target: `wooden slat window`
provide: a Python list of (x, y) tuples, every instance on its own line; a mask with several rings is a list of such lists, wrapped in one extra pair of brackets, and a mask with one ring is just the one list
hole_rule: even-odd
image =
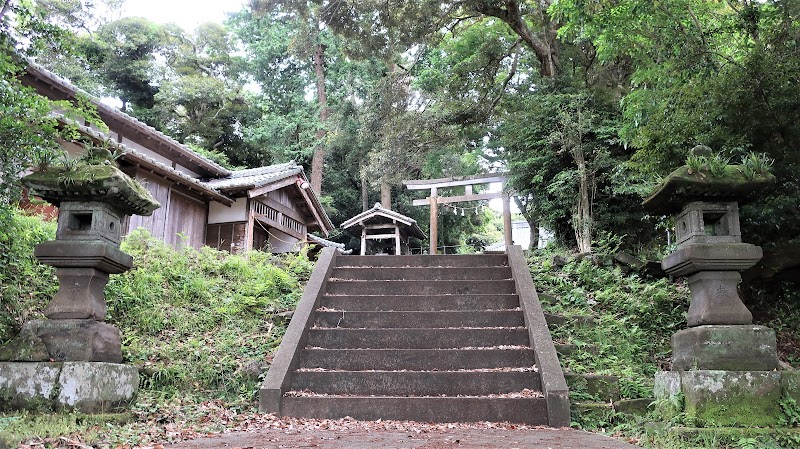
[(264, 218), (270, 221), (278, 222), (278, 218), (279, 212), (275, 209), (259, 201), (253, 201), (253, 209), (256, 215)]
[(281, 224), (287, 228), (299, 233), (303, 233), (305, 231), (304, 226), (302, 223), (290, 217), (283, 215)]

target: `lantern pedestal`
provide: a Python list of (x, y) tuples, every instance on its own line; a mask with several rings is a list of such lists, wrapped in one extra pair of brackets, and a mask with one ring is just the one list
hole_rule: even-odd
[(25, 184), (44, 199), (60, 207), (56, 240), (37, 245), (35, 255), (40, 262), (55, 267), (59, 285), (58, 291), (44, 311), (47, 320), (34, 320), (24, 324), (20, 334), (8, 344), (0, 348), (0, 372), (0, 409), (75, 410), (87, 413), (109, 412), (124, 408), (133, 401), (139, 382), (138, 369), (123, 364), (120, 333), (116, 327), (105, 322), (107, 309), (104, 292), (110, 274), (122, 273), (132, 268), (133, 258), (119, 249), (123, 220), (126, 215), (149, 215), (160, 206), (143, 187), (112, 164), (79, 166), (75, 169), (57, 168), (32, 174), (22, 179)]

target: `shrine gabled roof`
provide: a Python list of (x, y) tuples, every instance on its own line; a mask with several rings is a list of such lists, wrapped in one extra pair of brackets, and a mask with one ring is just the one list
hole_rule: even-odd
[[(143, 136), (156, 145), (147, 145), (150, 149), (157, 152), (166, 150), (165, 157), (177, 158), (181, 160), (183, 165), (190, 163), (197, 166), (196, 168), (216, 176), (226, 176), (232, 172), (184, 145), (143, 122), (110, 105), (105, 104), (97, 97), (76, 86), (66, 79), (46, 69), (28, 58), (26, 70), (29, 79), (36, 80), (47, 85), (50, 92), (57, 91), (62, 98), (73, 98), (82, 97), (87, 98), (92, 105), (96, 107), (101, 118), (108, 125), (113, 128), (108, 122), (112, 121), (123, 125), (128, 129)], [(55, 98), (50, 94), (46, 94), (50, 98)]]
[(291, 176), (298, 175), (305, 180), (304, 169), (293, 161), (287, 163), (249, 169), (234, 171), (227, 177), (206, 181), (206, 185), (222, 191), (241, 190), (247, 190), (264, 186), (273, 182), (285, 179)]
[[(203, 183), (209, 187), (233, 196), (238, 192), (251, 191), (247, 194), (257, 195), (253, 191), (263, 187), (267, 190), (271, 190), (269, 185), (280, 181), (295, 178), (297, 187), (302, 191), (302, 195), (309, 207), (314, 210), (319, 217), (320, 225), (326, 235), (334, 226), (321, 203), (318, 196), (313, 190), (308, 188), (308, 181), (302, 166), (298, 165), (294, 160), (289, 162), (262, 167), (234, 171), (227, 177), (209, 180)], [(287, 185), (284, 183), (277, 186)]]
[(382, 207), (380, 203), (376, 203), (372, 208), (342, 223), (341, 228), (346, 229), (358, 225), (363, 226), (366, 222), (377, 219), (381, 217), (391, 220), (410, 229), (412, 236), (422, 239), (428, 238), (427, 237), (414, 219), (394, 211)]

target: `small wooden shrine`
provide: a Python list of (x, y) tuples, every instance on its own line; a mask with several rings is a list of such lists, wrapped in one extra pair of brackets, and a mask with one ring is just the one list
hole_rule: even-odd
[(397, 255), (410, 254), (409, 243), (410, 237), (422, 240), (427, 238), (414, 219), (383, 207), (377, 202), (374, 207), (346, 221), (340, 226), (344, 229), (361, 228), (361, 255), (365, 255), (369, 252), (373, 254), (380, 253), (389, 253)]

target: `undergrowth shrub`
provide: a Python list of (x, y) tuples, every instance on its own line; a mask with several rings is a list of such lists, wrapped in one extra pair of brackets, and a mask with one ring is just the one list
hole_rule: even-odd
[(123, 354), (127, 362), (140, 368), (143, 388), (166, 395), (187, 391), (213, 397), (245, 396), (252, 400), (258, 378), (268, 363), (270, 354), (278, 345), (289, 321), (275, 313), (293, 309), (313, 266), (303, 254), (278, 256), (260, 252), (252, 252), (245, 255), (233, 255), (206, 247), (196, 250), (190, 247), (175, 249), (150, 235), (147, 231), (140, 229), (128, 236), (121, 248), (134, 257), (134, 270), (112, 277), (106, 289), (108, 305), (108, 321), (120, 327), (123, 338)]
[(46, 221), (37, 216), (32, 216), (15, 207), (2, 207), (0, 214), (0, 346), (17, 334), (23, 323), (37, 317), (41, 310), (55, 293), (58, 285), (54, 275), (54, 268), (38, 263), (33, 255), (35, 245), (55, 238), (56, 222)]
[[(581, 374), (617, 375), (620, 379), (620, 391), (623, 398), (651, 398), (655, 372), (669, 369), (671, 348), (670, 340), (673, 333), (684, 327), (689, 295), (686, 285), (669, 283), (666, 279), (644, 278), (635, 273), (626, 273), (617, 266), (601, 263), (604, 258), (573, 260), (562, 267), (554, 265), (550, 251), (534, 251), (528, 253), (528, 260), (537, 289), (551, 294), (558, 299), (553, 305), (545, 305), (548, 312), (566, 315), (590, 315), (595, 318), (592, 326), (556, 327), (551, 329), (555, 342), (574, 343), (579, 349), (565, 358), (565, 365), (570, 371)], [(588, 350), (594, 345), (597, 350)]]

